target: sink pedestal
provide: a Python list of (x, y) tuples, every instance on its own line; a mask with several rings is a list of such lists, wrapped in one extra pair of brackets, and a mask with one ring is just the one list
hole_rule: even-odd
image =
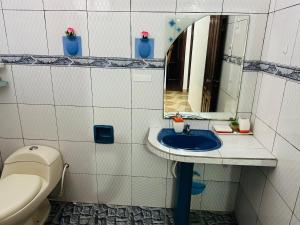
[(175, 225), (188, 225), (189, 223), (190, 206), (191, 200), (192, 181), (193, 179), (193, 170), (194, 164), (192, 163), (188, 163), (180, 162), (177, 166), (177, 175), (176, 186), (175, 205), (175, 209), (174, 213)]

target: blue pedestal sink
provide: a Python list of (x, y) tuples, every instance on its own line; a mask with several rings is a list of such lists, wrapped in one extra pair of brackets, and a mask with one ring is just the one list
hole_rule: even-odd
[[(161, 130), (158, 135), (158, 140), (161, 144), (173, 149), (178, 149), (190, 151), (210, 151), (215, 150), (221, 147), (222, 143), (218, 137), (210, 130), (196, 130), (192, 129), (187, 133), (177, 133), (172, 129), (165, 128)], [(176, 225), (189, 225), (189, 219), (191, 196), (192, 185), (193, 175), (193, 171), (194, 163), (189, 163), (179, 162), (177, 169), (176, 191), (175, 200), (175, 213), (174, 217)]]

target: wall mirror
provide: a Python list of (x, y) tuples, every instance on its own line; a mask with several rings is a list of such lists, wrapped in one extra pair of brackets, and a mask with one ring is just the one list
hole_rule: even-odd
[[(164, 102), (164, 117), (169, 118), (173, 116), (178, 112), (185, 118), (196, 119), (205, 119), (226, 120), (235, 119), (237, 113), (243, 69), (243, 63), (246, 46), (249, 22), (249, 16), (217, 15), (206, 16), (191, 24), (185, 29), (175, 28), (179, 35), (175, 38), (168, 38), (172, 43), (167, 52), (165, 59)], [(176, 24), (176, 19), (173, 23)]]

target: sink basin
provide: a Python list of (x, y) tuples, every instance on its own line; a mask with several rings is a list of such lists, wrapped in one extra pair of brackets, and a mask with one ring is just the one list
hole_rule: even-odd
[(165, 128), (160, 131), (158, 135), (158, 141), (163, 145), (171, 148), (178, 149), (183, 149), (193, 151), (210, 151), (215, 150), (221, 147), (222, 143), (220, 140), (212, 131), (208, 130), (201, 130), (191, 129), (189, 133), (187, 134), (181, 133), (177, 133), (173, 130), (175, 129)]

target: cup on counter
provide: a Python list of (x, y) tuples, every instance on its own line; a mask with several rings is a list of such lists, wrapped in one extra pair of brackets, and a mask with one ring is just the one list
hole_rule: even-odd
[(250, 131), (250, 119), (246, 118), (240, 118), (238, 119), (239, 127), (239, 132), (242, 133), (249, 133)]

